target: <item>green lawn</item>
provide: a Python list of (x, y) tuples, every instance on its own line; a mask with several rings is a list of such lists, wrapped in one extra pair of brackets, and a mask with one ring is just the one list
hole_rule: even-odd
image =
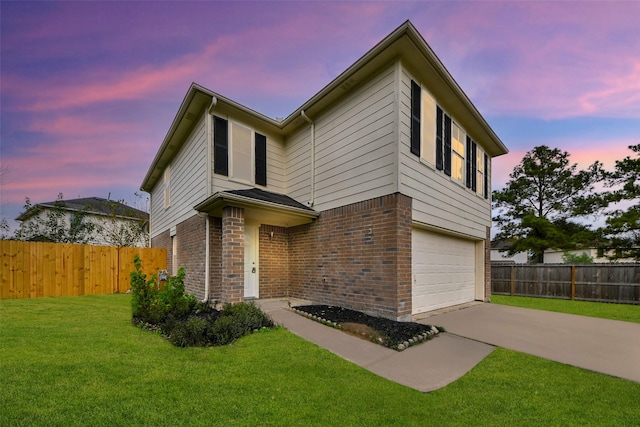
[(130, 295), (111, 295), (0, 301), (0, 426), (147, 426), (276, 425), (289, 426), (486, 425), (635, 425), (640, 419), (640, 384), (611, 377), (499, 348), (460, 380), (436, 392), (424, 394), (385, 380), (281, 329), (257, 333), (223, 348), (177, 348), (155, 334), (130, 326)]
[(523, 297), (516, 296), (492, 295), (491, 298), (492, 303), (528, 308), (594, 317), (640, 323), (640, 305), (576, 301), (547, 298)]

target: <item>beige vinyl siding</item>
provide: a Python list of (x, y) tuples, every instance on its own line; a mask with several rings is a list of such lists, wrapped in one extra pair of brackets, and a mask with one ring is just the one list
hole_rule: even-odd
[(192, 207), (204, 199), (206, 194), (206, 182), (207, 178), (206, 169), (208, 163), (206, 159), (207, 152), (206, 145), (206, 134), (205, 117), (211, 117), (202, 113), (192, 132), (174, 159), (170, 162), (170, 206), (164, 210), (163, 201), (163, 182), (159, 181), (152, 191), (152, 209), (153, 220), (151, 224), (151, 236), (153, 237), (196, 214)]
[[(490, 201), (478, 194), (465, 187), (464, 180), (458, 181), (435, 169), (434, 165), (430, 164), (410, 153), (410, 113), (411, 91), (410, 86), (412, 77), (403, 69), (401, 74), (400, 113), (400, 150), (399, 191), (413, 198), (413, 221), (481, 239), (486, 238), (486, 227), (490, 225), (491, 216), (490, 211)], [(481, 147), (482, 141), (476, 141)]]
[(300, 128), (286, 140), (286, 167), (287, 189), (286, 194), (303, 204), (310, 200), (311, 184), (311, 172), (310, 125), (306, 124)]
[(150, 192), (150, 222), (149, 227), (150, 237), (152, 238), (166, 230), (159, 228), (162, 224), (166, 224), (164, 202), (164, 184), (160, 179)]
[(395, 166), (396, 151), (394, 133), (395, 126), (394, 67), (389, 67), (351, 92), (339, 103), (318, 118), (311, 117), (316, 121), (316, 160), (315, 209), (320, 211), (376, 197), (394, 192), (396, 187)]
[(257, 129), (257, 132), (261, 133), (267, 137), (267, 190), (282, 194), (286, 194), (286, 158), (284, 144), (280, 138), (275, 138)]

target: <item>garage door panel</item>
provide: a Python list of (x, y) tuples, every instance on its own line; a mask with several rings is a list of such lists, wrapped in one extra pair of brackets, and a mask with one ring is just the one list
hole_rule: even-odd
[(472, 241), (427, 231), (414, 229), (412, 239), (412, 260), (413, 275), (412, 298), (413, 314), (421, 313), (474, 300), (475, 296), (475, 243)]

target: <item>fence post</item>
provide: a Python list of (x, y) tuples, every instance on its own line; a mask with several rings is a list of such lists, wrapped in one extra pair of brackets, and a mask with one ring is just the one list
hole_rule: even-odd
[(514, 296), (515, 294), (515, 266), (512, 265), (510, 269), (510, 292), (511, 296)]
[(571, 301), (575, 300), (576, 290), (576, 270), (577, 266), (574, 264), (572, 264), (571, 269)]

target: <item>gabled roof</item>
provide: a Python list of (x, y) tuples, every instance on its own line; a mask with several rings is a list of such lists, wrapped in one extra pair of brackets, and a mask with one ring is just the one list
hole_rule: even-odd
[(97, 197), (88, 197), (75, 199), (47, 202), (35, 204), (27, 211), (19, 215), (16, 219), (18, 221), (24, 221), (43, 210), (58, 207), (71, 212), (83, 212), (91, 214), (108, 216), (114, 215), (123, 219), (129, 219), (145, 221), (149, 218), (149, 213), (128, 206), (119, 202)]
[(386, 65), (399, 57), (414, 73), (430, 83), (429, 88), (438, 101), (476, 139), (483, 142), (483, 147), (488, 154), (493, 157), (508, 153), (508, 149), (494, 132), (433, 51), (410, 21), (406, 21), (327, 85), (282, 121), (275, 120), (203, 87), (195, 83), (192, 83), (141, 185), (141, 190), (149, 192), (161, 177), (164, 169), (180, 149), (186, 137), (195, 124), (197, 119), (205, 108), (232, 114), (249, 124), (253, 124), (276, 135), (284, 135), (307, 123), (301, 113), (313, 119), (342, 96), (351, 88), (359, 84)]

